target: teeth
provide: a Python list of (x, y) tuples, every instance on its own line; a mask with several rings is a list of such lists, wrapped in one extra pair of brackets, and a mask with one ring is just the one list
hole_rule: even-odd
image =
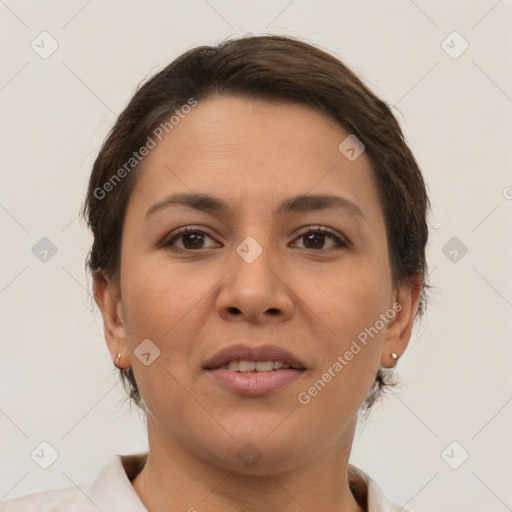
[(255, 372), (267, 372), (275, 370), (284, 369), (290, 368), (290, 365), (283, 363), (280, 361), (266, 361), (262, 362), (246, 361), (242, 360), (240, 361), (231, 361), (227, 364), (221, 366), (220, 368), (243, 373)]
[(256, 367), (256, 363), (251, 361), (239, 361), (238, 366), (239, 364), (239, 371), (244, 372), (249, 372), (254, 371)]
[(257, 371), (262, 371), (266, 372), (274, 370), (273, 369), (273, 362), (271, 361), (267, 361), (269, 362), (257, 362), (255, 366)]
[(227, 364), (227, 369), (233, 371), (238, 371), (239, 368), (238, 361), (230, 361), (228, 365)]

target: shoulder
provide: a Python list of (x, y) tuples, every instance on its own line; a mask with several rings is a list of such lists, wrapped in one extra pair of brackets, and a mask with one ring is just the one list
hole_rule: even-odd
[(96, 512), (98, 511), (94, 506), (78, 488), (73, 487), (40, 492), (27, 495), (17, 498), (0, 502), (0, 508), (1, 512), (27, 512), (31, 511), (46, 512), (69, 512), (78, 511), (89, 512), (89, 510)]
[(130, 482), (140, 470), (145, 461), (146, 453), (133, 454), (135, 455), (114, 456), (93, 482), (70, 487), (33, 493), (20, 497), (0, 502), (0, 512), (96, 512), (100, 510), (104, 512), (121, 509), (125, 512), (146, 512)]
[(378, 484), (366, 473), (353, 465), (349, 464), (348, 474), (350, 487), (356, 499), (360, 504), (364, 510), (371, 512), (411, 512), (388, 499)]

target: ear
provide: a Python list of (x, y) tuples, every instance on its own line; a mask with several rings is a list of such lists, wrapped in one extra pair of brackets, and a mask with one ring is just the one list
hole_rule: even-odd
[(396, 313), (395, 317), (388, 323), (380, 364), (384, 367), (393, 367), (397, 361), (390, 354), (395, 353), (399, 358), (405, 351), (409, 342), (420, 298), (423, 285), (423, 276), (421, 272), (416, 275), (404, 281), (398, 290), (395, 294), (395, 300), (390, 306)]
[[(95, 300), (101, 312), (103, 319), (105, 339), (107, 343), (111, 357), (115, 364), (121, 368), (126, 368), (130, 366), (125, 363), (130, 360), (126, 336), (127, 332), (124, 323), (122, 303), (120, 295), (119, 285), (108, 278), (103, 271), (99, 270), (94, 273), (94, 294)], [(121, 354), (121, 358), (116, 363), (117, 354)]]

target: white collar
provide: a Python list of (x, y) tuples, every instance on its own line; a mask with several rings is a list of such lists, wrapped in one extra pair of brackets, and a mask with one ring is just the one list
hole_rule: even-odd
[[(148, 452), (129, 455), (115, 455), (101, 472), (93, 483), (80, 486), (89, 497), (103, 511), (115, 510), (123, 510), (123, 512), (147, 512), (131, 482), (142, 468)], [(406, 510), (388, 500), (379, 486), (368, 474), (353, 465), (349, 465), (349, 480), (352, 491), (363, 505), (366, 503), (368, 512), (407, 512)]]

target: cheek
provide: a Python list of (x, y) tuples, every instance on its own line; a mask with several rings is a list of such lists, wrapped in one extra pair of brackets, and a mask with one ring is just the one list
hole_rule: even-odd
[[(164, 416), (176, 410), (186, 410), (190, 405), (190, 397), (182, 391), (189, 381), (193, 366), (187, 362), (192, 360), (191, 353), (206, 311), (209, 290), (217, 280), (199, 272), (166, 263), (151, 261), (150, 257), (132, 257), (126, 259), (122, 284), (123, 304), (125, 312), (127, 342), (130, 349), (132, 366), (139, 390), (150, 410)], [(146, 365), (144, 359), (139, 359), (141, 342), (148, 339), (155, 345), (148, 344), (150, 364)]]
[[(126, 259), (122, 293), (127, 332), (127, 340), (130, 350), (135, 373), (141, 388), (147, 385), (155, 389), (177, 385), (172, 382), (173, 377), (182, 382), (187, 382), (196, 376), (199, 369), (197, 351), (199, 342), (212, 332), (203, 333), (205, 324), (212, 314), (214, 289), (223, 275), (222, 268), (210, 266), (170, 262), (158, 255), (154, 257), (141, 254), (138, 258), (134, 255)], [(144, 339), (149, 339), (157, 348), (158, 357), (152, 365), (146, 367), (137, 360), (138, 347)]]
[[(127, 327), (131, 334), (152, 338), (164, 342), (181, 322), (181, 327), (192, 319), (196, 311), (201, 308), (201, 299), (211, 286), (203, 274), (198, 274), (189, 270), (185, 271), (176, 267), (164, 269), (151, 265), (147, 265), (141, 261), (127, 274), (123, 291), (123, 300), (126, 311)], [(183, 318), (187, 318), (187, 322), (182, 322)]]
[(316, 280), (313, 286), (304, 287), (300, 290), (296, 289), (297, 295), (302, 297), (304, 302), (313, 313), (311, 321), (317, 316), (316, 324), (326, 333), (326, 342), (321, 345), (330, 353), (342, 350), (363, 331), (374, 324), (385, 311), (390, 291), (390, 284), (379, 272), (379, 266), (377, 262), (365, 262), (361, 260), (356, 264), (348, 265), (338, 272), (332, 272), (328, 275)]
[[(339, 404), (340, 409), (333, 409), (332, 414), (349, 410), (354, 412), (358, 409), (374, 379), (375, 373), (378, 367), (387, 324), (380, 319), (387, 309), (390, 285), (378, 284), (378, 265), (364, 267), (360, 265), (358, 269), (354, 268), (332, 276), (322, 283), (317, 281), (317, 286), (309, 289), (308, 297), (305, 301), (310, 311), (311, 323), (316, 326), (315, 338), (320, 364), (312, 377), (313, 387), (305, 390), (304, 401), (311, 400), (311, 407), (326, 408), (331, 404)], [(306, 295), (305, 291), (300, 291), (301, 295)]]

